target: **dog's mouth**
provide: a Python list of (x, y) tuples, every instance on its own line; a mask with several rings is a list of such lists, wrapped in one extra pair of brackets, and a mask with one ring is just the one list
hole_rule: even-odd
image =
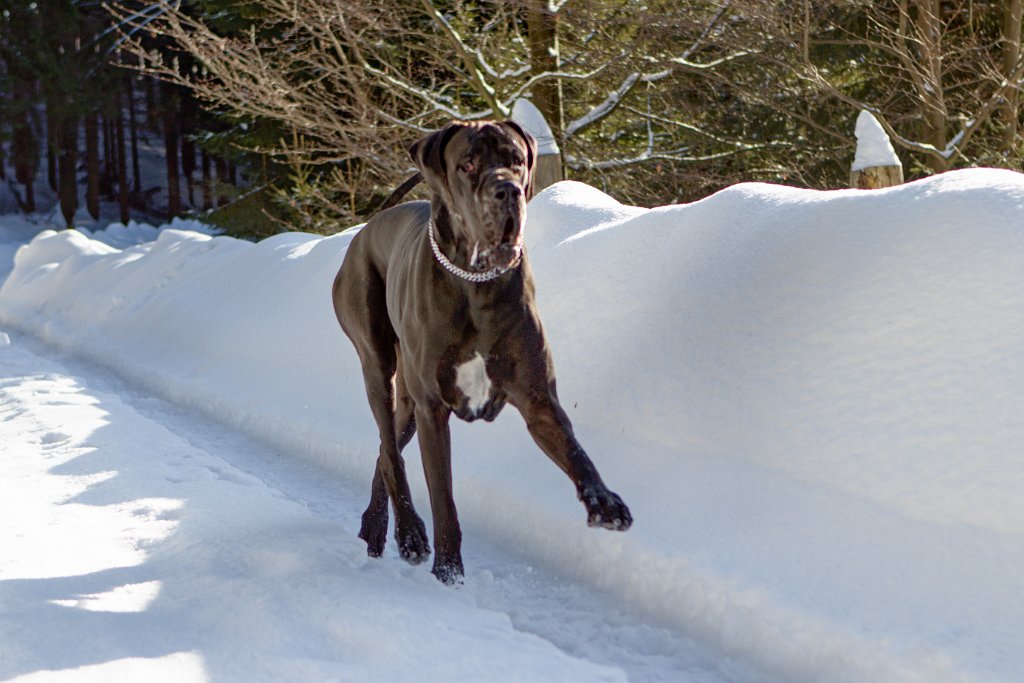
[(523, 231), (518, 229), (514, 217), (509, 216), (503, 225), (502, 238), (498, 243), (491, 246), (483, 247), (479, 242), (474, 245), (469, 260), (470, 269), (480, 273), (500, 268), (510, 268), (515, 266), (521, 257), (523, 245)]

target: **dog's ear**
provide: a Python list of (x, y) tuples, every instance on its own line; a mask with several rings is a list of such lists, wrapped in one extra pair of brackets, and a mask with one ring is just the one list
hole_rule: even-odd
[(533, 197), (534, 177), (536, 168), (537, 152), (537, 144), (533, 136), (526, 132), (519, 124), (512, 120), (507, 120), (499, 124), (510, 130), (524, 141), (527, 149), (527, 179), (525, 191), (526, 200), (528, 200)]
[(451, 139), (463, 126), (461, 122), (453, 121), (440, 130), (416, 142), (409, 149), (409, 153), (413, 161), (429, 184), (435, 185), (439, 184), (443, 186), (447, 184), (447, 175), (444, 151)]

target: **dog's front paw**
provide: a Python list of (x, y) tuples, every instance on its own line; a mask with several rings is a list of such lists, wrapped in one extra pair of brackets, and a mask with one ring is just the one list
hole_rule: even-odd
[(591, 486), (583, 488), (580, 493), (580, 499), (586, 508), (588, 515), (588, 525), (594, 527), (602, 527), (607, 529), (624, 531), (630, 528), (633, 520), (629, 509), (618, 495), (602, 486), (598, 487)]
[(432, 572), (438, 580), (447, 585), (463, 584), (464, 570), (461, 557), (442, 559), (439, 555), (435, 561)]
[(411, 564), (419, 564), (429, 557), (431, 552), (423, 521), (414, 515), (412, 519), (396, 525), (395, 536), (401, 558)]

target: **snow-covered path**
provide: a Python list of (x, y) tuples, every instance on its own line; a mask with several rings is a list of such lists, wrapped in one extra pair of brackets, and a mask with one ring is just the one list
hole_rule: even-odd
[(99, 367), (61, 354), (29, 337), (15, 334), (9, 344), (0, 336), (0, 644), (0, 680), (295, 681), (361, 680), (530, 681), (692, 681), (759, 680), (751, 670), (699, 647), (676, 632), (622, 610), (605, 598), (531, 565), (512, 549), (499, 548), (485, 538), (466, 535), (467, 579), (461, 589), (444, 588), (422, 567), (401, 563), (392, 547), (382, 560), (369, 560), (356, 534), (366, 482), (349, 482), (187, 410), (153, 397)]

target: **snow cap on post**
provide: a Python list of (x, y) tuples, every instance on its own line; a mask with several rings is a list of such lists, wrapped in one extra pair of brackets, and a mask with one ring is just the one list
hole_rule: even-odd
[(511, 119), (518, 124), (536, 140), (538, 148), (538, 156), (537, 165), (534, 176), (534, 192), (537, 193), (549, 186), (564, 179), (560, 150), (551, 128), (538, 108), (529, 100), (520, 98), (514, 102), (511, 113)]
[(855, 156), (851, 169), (850, 187), (862, 189), (878, 189), (903, 183), (903, 172), (901, 163), (884, 129), (875, 117), (867, 110), (861, 110), (857, 120), (855, 130), (857, 141)]
[(537, 142), (539, 155), (559, 154), (560, 150), (549, 125), (540, 111), (530, 100), (520, 98), (514, 102), (511, 112), (511, 119), (524, 128)]

